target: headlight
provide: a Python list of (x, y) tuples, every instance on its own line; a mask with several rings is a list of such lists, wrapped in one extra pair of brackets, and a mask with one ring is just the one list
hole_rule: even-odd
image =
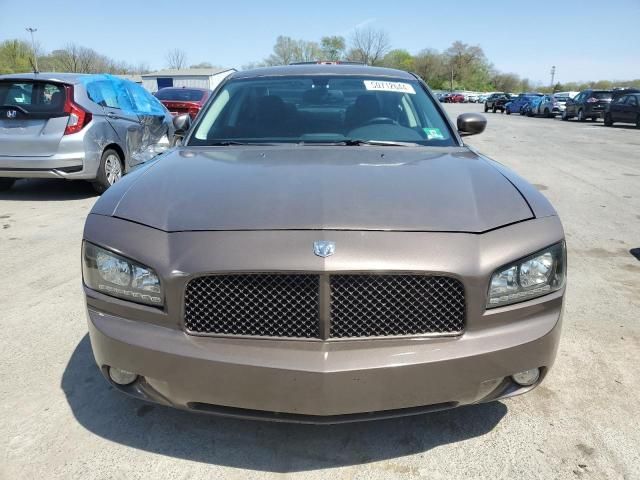
[(564, 241), (534, 254), (519, 261), (501, 268), (492, 275), (487, 302), (487, 308), (497, 307), (527, 300), (559, 290), (564, 285), (565, 279), (566, 249)]
[(163, 294), (159, 278), (152, 269), (85, 241), (83, 245), (82, 261), (84, 282), (87, 287), (105, 294), (139, 303), (156, 306), (163, 306)]

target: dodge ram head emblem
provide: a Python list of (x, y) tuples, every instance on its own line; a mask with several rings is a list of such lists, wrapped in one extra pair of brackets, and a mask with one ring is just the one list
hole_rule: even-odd
[(313, 250), (315, 255), (319, 256), (324, 258), (333, 255), (335, 252), (335, 242), (329, 241), (322, 240), (318, 241), (314, 241)]
[(15, 110), (7, 110), (6, 113), (6, 117), (9, 118), (15, 118), (17, 115), (17, 111)]

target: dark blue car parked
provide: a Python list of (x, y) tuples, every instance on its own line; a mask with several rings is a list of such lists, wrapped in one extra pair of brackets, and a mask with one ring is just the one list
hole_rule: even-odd
[(531, 101), (543, 96), (542, 94), (536, 93), (525, 93), (519, 95), (510, 102), (506, 104), (505, 108), (506, 114), (517, 113), (521, 113), (523, 107), (527, 105)]

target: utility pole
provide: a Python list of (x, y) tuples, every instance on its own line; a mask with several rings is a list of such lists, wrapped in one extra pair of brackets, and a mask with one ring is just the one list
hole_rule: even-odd
[(32, 51), (34, 62), (34, 66), (37, 73), (39, 71), (38, 67), (36, 51), (35, 47), (34, 34), (37, 30), (36, 28), (28, 27), (27, 26), (26, 31), (30, 32), (31, 37)]
[(556, 69), (556, 67), (555, 65), (551, 67), (551, 85), (553, 91), (554, 85), (554, 81)]
[(451, 69), (450, 84), (450, 92), (454, 91), (453, 90), (453, 86), (454, 70), (453, 66), (452, 65)]

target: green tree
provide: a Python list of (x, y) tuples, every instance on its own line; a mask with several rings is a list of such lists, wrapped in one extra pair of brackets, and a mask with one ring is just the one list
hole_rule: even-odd
[(346, 44), (345, 38), (341, 36), (326, 36), (321, 38), (320, 48), (323, 56), (322, 60), (333, 61), (337, 61), (342, 60), (345, 54)]
[(482, 49), (480, 46), (469, 45), (459, 41), (455, 41), (444, 53), (448, 60), (449, 68), (453, 78), (459, 87), (471, 90), (481, 90), (487, 88), (490, 84), (490, 66)]
[(1, 42), (0, 45), (0, 74), (26, 72), (32, 71), (31, 60), (31, 47), (27, 42), (15, 39)]
[(449, 88), (449, 69), (447, 64), (447, 60), (443, 54), (433, 49), (425, 49), (414, 56), (414, 70), (432, 89), (445, 89)]
[(391, 68), (408, 71), (415, 71), (415, 60), (413, 56), (406, 50), (402, 49), (396, 49), (390, 51), (384, 56), (382, 61), (382, 65), (386, 67)]

